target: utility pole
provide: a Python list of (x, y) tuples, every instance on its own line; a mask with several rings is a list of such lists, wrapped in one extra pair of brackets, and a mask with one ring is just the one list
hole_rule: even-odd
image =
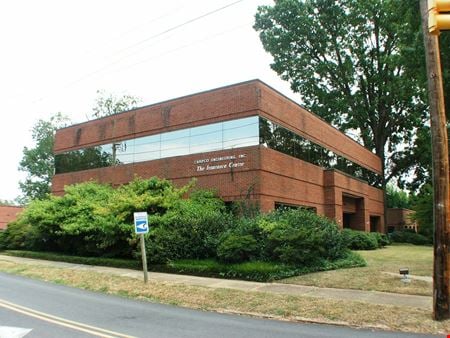
[(427, 0), (421, 0), (420, 4), (426, 59), (431, 127), (433, 167), (433, 186), (434, 190), (433, 209), (434, 235), (434, 263), (433, 286), (433, 316), (435, 320), (442, 320), (450, 318), (450, 296), (449, 292), (450, 270), (449, 251), (450, 247), (449, 200), (449, 178), (448, 145), (444, 98), (438, 36), (440, 30), (449, 29), (450, 17), (446, 12), (450, 11), (450, 0), (430, 0), (427, 6)]

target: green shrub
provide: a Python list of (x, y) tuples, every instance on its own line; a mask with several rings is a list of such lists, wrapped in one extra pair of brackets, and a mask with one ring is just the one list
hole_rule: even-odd
[(190, 197), (192, 198), (177, 201), (172, 208), (163, 215), (151, 218), (151, 230), (147, 237), (146, 245), (147, 249), (149, 262), (156, 263), (165, 263), (172, 260), (181, 259), (195, 259), (215, 257), (220, 236), (227, 230), (232, 220), (230, 215), (226, 213), (224, 203), (211, 192), (197, 192)]
[(382, 246), (385, 241), (382, 236), (378, 233), (372, 233), (348, 229), (344, 229), (342, 232), (342, 236), (346, 247), (352, 250), (373, 250), (377, 249)]
[(217, 249), (217, 255), (218, 259), (224, 262), (231, 262), (229, 263), (242, 262), (247, 261), (254, 257), (258, 257), (259, 248), (258, 244), (254, 237), (250, 235), (242, 235), (230, 233), (223, 236), (223, 237)]
[(82, 256), (97, 256), (131, 258), (137, 245), (137, 240), (133, 230), (133, 212), (138, 211), (146, 211), (156, 217), (163, 215), (175, 205), (192, 186), (188, 185), (179, 189), (174, 187), (169, 181), (153, 178), (146, 180), (137, 178), (128, 184), (115, 189), (108, 185), (99, 184), (94, 182), (87, 182), (66, 187), (64, 196), (49, 196), (48, 200), (33, 200), (20, 215), (16, 223), (11, 225), (4, 235), (5, 248), (14, 249), (42, 250), (72, 254)]
[(98, 257), (83, 257), (50, 252), (26, 251), (8, 250), (4, 252), (4, 254), (12, 256), (46, 260), (72, 263), (76, 264), (80, 264), (102, 266), (131, 269), (140, 270), (142, 269), (142, 263), (138, 260), (110, 258)]
[(150, 266), (155, 271), (162, 271), (175, 273), (190, 274), (212, 277), (238, 279), (267, 282), (313, 272), (324, 271), (343, 268), (349, 268), (366, 266), (366, 263), (360, 255), (349, 250), (343, 250), (342, 257), (333, 261), (325, 260), (320, 260), (313, 266), (298, 266), (285, 264), (277, 262), (253, 261), (231, 264), (223, 264), (212, 259), (204, 260), (178, 260), (170, 262), (166, 265), (162, 266)]
[(38, 233), (38, 229), (35, 228), (27, 224), (23, 225), (16, 221), (8, 224), (8, 228), (1, 233), (1, 249), (27, 249), (38, 250), (45, 246), (45, 244), (42, 240), (42, 236)]
[[(233, 264), (224, 264), (212, 259), (192, 260), (175, 260), (163, 265), (150, 265), (148, 270), (152, 271), (178, 273), (212, 277), (239, 279), (265, 282), (294, 276), (307, 273), (343, 268), (348, 268), (365, 266), (367, 264), (362, 257), (356, 253), (347, 250), (343, 253), (342, 257), (334, 261), (321, 260), (319, 264), (309, 267), (301, 267), (273, 262), (255, 261)], [(26, 251), (8, 250), (3, 253), (14, 256), (65, 262), (71, 263), (133, 269), (142, 270), (141, 260), (138, 260), (96, 257), (84, 257), (61, 254), (61, 253)]]
[(0, 250), (5, 250), (7, 247), (7, 235), (5, 230), (0, 230)]
[(401, 243), (408, 243), (416, 245), (431, 245), (432, 241), (426, 237), (420, 234), (418, 234), (414, 232), (405, 230), (406, 231), (395, 231), (389, 234), (389, 236), (392, 242)]
[[(234, 216), (226, 211), (224, 203), (211, 191), (198, 191), (186, 196), (192, 184), (177, 189), (169, 181), (152, 178), (147, 180), (137, 179), (114, 190), (111, 186), (88, 182), (67, 187), (63, 197), (51, 196), (47, 200), (33, 201), (20, 216), (0, 238), (0, 245), (10, 249), (42, 250), (84, 256), (129, 258), (139, 256), (138, 239), (133, 230), (133, 212), (138, 211), (148, 211), (150, 231), (146, 236), (147, 261), (152, 264), (170, 264), (175, 261), (190, 259), (211, 259), (237, 263), (265, 262), (286, 267), (284, 275), (289, 275), (294, 271), (321, 269), (345, 257), (345, 247), (341, 233), (334, 222), (303, 209), (280, 210), (264, 215), (258, 214), (251, 218)], [(233, 269), (219, 272), (229, 276), (239, 277), (245, 264)], [(261, 269), (255, 276), (269, 276), (260, 263)]]
[(342, 256), (345, 248), (343, 244), (342, 237), (337, 224), (326, 218), (309, 211), (302, 209), (295, 210), (280, 210), (264, 216), (265, 222), (259, 222), (263, 224), (262, 229), (267, 235), (267, 241), (266, 254), (272, 260), (281, 262), (287, 264), (310, 266), (321, 260), (334, 260)]
[(377, 232), (374, 232), (373, 235), (376, 239), (378, 243), (378, 247), (381, 248), (386, 246), (390, 244), (392, 244), (391, 243), (390, 239), (388, 235)]

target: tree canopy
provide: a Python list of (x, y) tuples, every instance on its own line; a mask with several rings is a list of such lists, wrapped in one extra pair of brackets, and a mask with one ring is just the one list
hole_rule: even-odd
[(22, 203), (35, 199), (44, 199), (50, 192), (50, 188), (51, 180), (54, 174), (54, 157), (53, 153), (54, 135), (56, 130), (68, 124), (69, 119), (59, 112), (48, 120), (39, 120), (34, 126), (32, 130), (32, 138), (35, 143), (35, 148), (24, 147), (22, 159), (19, 164), (19, 170), (27, 173), (26, 181), (20, 181), (19, 185), (24, 197), (20, 199)]
[(97, 92), (97, 97), (95, 101), (95, 106), (93, 107), (91, 117), (95, 119), (116, 114), (136, 107), (139, 102), (141, 101), (140, 98), (130, 95), (125, 94), (120, 96), (116, 96), (110, 93), (106, 93), (105, 91), (99, 90)]
[(356, 132), (363, 145), (374, 152), (382, 159), (385, 183), (408, 170), (405, 166), (396, 166), (403, 156), (408, 156), (397, 146), (410, 143), (417, 129), (423, 125), (426, 118), (425, 87), (416, 74), (418, 70), (408, 66), (410, 57), (414, 57), (417, 65), (423, 63), (423, 45), (419, 51), (417, 41), (421, 41), (420, 25), (413, 16), (419, 14), (418, 1), (402, 0), (303, 0), (277, 0), (274, 6), (262, 6), (258, 8), (254, 28), (259, 32), (264, 48), (272, 55), (274, 60), (271, 66), (284, 80), (289, 81), (293, 90), (300, 93), (305, 107), (345, 132)]
[(407, 208), (407, 209), (411, 208), (410, 198), (408, 194), (404, 191), (400, 190), (396, 188), (392, 185), (388, 184), (386, 187), (386, 199), (387, 207), (390, 208)]

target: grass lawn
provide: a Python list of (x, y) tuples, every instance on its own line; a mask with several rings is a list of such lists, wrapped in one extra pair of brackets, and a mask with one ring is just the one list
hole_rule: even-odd
[(150, 281), (147, 285), (139, 280), (131, 278), (75, 269), (44, 266), (33, 263), (25, 263), (21, 264), (0, 260), (0, 271), (11, 273), (70, 286), (137, 299), (217, 312), (243, 314), (253, 316), (293, 321), (300, 321), (326, 323), (359, 327), (426, 333), (439, 333), (443, 335), (450, 332), (450, 320), (439, 322), (432, 321), (431, 310), (408, 307), (372, 304), (358, 301), (325, 299), (306, 296), (275, 294), (261, 292), (192, 286), (167, 282)]
[[(293, 284), (308, 285), (321, 287), (342, 288), (365, 290), (372, 290), (407, 294), (426, 295), (432, 296), (432, 283), (414, 279), (409, 283), (403, 283), (400, 279), (399, 268), (408, 267), (411, 275), (428, 276), (432, 277), (433, 265), (433, 248), (426, 246), (402, 245), (396, 244), (382, 249), (370, 251), (357, 251), (367, 262), (367, 267), (344, 269), (323, 272), (313, 273), (282, 280), (278, 282)], [(394, 276), (386, 273), (387, 272), (394, 273)]]

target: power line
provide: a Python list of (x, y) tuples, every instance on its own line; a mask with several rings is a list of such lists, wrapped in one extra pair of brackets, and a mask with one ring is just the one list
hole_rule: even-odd
[[(144, 23), (139, 24), (134, 26), (130, 28), (103, 42), (103, 45), (105, 45), (117, 40), (118, 40), (127, 35), (137, 30), (146, 25), (151, 24), (169, 16), (174, 14), (174, 13), (178, 12), (186, 6), (184, 5), (182, 6), (178, 6), (174, 9), (172, 8), (163, 14)], [(121, 53), (121, 51), (125, 50), (129, 47), (126, 47), (121, 49), (117, 50), (110, 54), (114, 55)], [(89, 51), (86, 52), (89, 53)]]
[[(245, 0), (239, 0), (213, 10), (201, 15), (194, 18), (188, 20), (180, 24), (171, 27), (165, 30), (140, 41), (118, 51), (115, 54), (121, 53), (122, 51), (133, 48), (142, 44), (148, 41), (161, 36), (204, 18), (211, 15), (244, 1)], [(65, 88), (69, 87), (90, 77), (105, 70), (114, 65), (119, 63), (123, 60), (135, 54), (136, 53), (132, 53), (124, 56), (94, 71), (83, 76), (78, 79), (71, 82), (65, 86)]]
[(234, 2), (213, 10), (201, 15), (194, 18), (188, 20), (180, 24), (176, 25), (156, 34), (142, 40), (122, 49), (117, 51), (116, 53), (120, 53), (125, 50), (138, 46), (148, 41), (161, 36), (170, 32), (178, 29), (189, 24), (202, 19), (206, 17), (221, 11), (227, 8), (235, 5), (245, 0), (239, 0)]
[(127, 66), (117, 69), (116, 72), (120, 72), (130, 68), (132, 68), (138, 65), (143, 64), (170, 54), (178, 51), (198, 44), (206, 41), (214, 39), (218, 37), (240, 29), (246, 26), (252, 22), (249, 22), (244, 24), (236, 26), (221, 32), (211, 35), (204, 37), (206, 38), (199, 39), (194, 41), (177, 47), (160, 54), (141, 60)]
[[(238, 0), (225, 5), (180, 23), (142, 40), (119, 50), (113, 53), (112, 55), (117, 55), (124, 51), (141, 45), (151, 40), (177, 30), (185, 26), (224, 10), (237, 4), (245, 0)], [(70, 87), (82, 81), (104, 71), (112, 66), (117, 64), (126, 59), (136, 54), (136, 52), (124, 56), (96, 70), (86, 74), (60, 87), (65, 89)], [(46, 95), (33, 100), (32, 102), (35, 103), (46, 99)], [(181, 47), (185, 48), (186, 46)]]

